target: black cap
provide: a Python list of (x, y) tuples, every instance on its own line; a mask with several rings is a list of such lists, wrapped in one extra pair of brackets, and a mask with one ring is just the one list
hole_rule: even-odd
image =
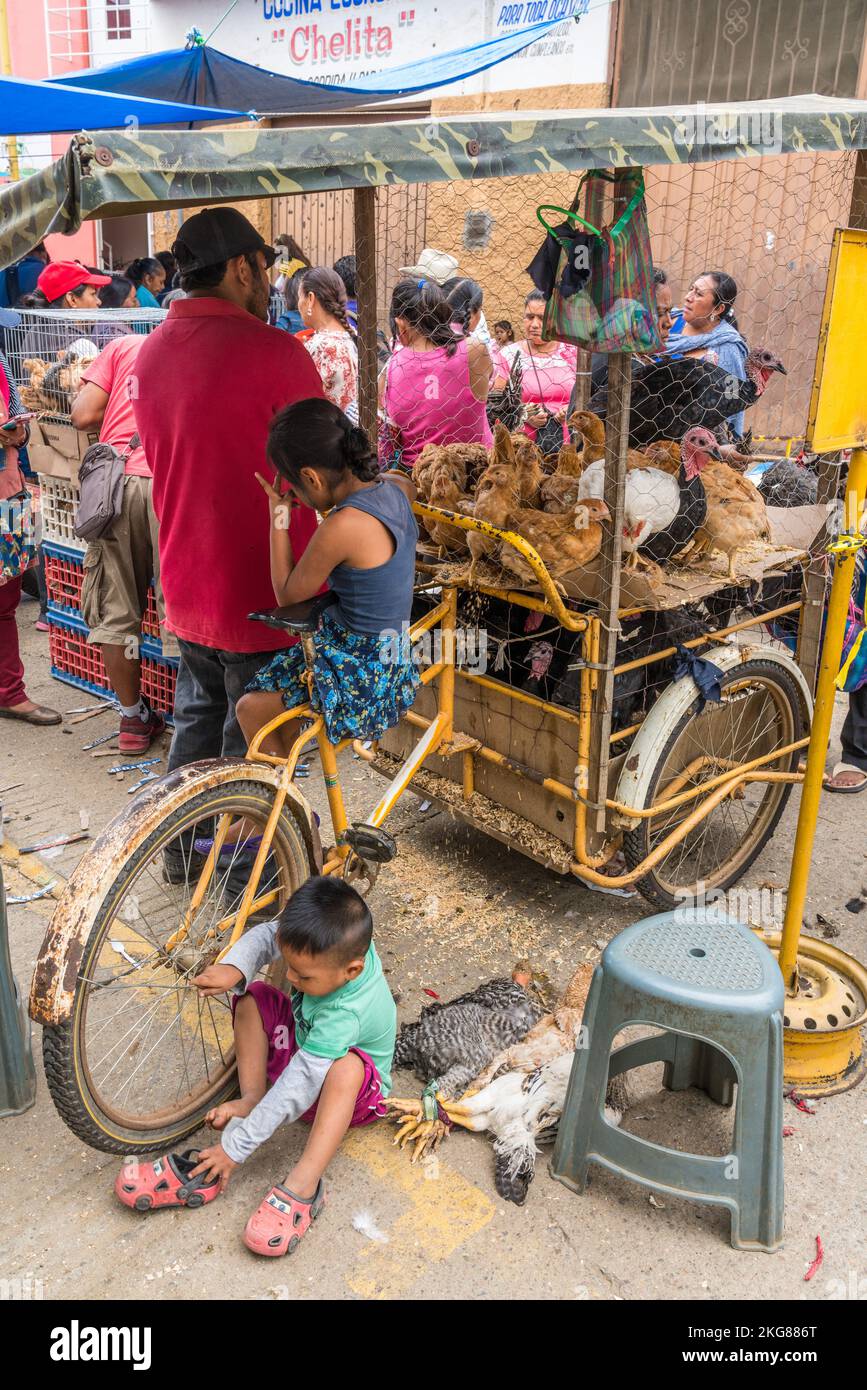
[(183, 223), (171, 250), (177, 261), (180, 272), (184, 274), (222, 263), (235, 257), (260, 250), (264, 252), (269, 266), (276, 260), (277, 252), (268, 245), (250, 221), (235, 208), (221, 206), (206, 209), (194, 215)]

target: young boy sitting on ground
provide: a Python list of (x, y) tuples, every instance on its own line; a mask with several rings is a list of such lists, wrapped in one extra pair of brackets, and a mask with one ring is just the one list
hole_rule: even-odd
[[(372, 917), (363, 897), (342, 879), (315, 876), (294, 893), (277, 921), (262, 923), (246, 932), (219, 963), (208, 967), (193, 982), (204, 996), (233, 991), (235, 1044), (241, 1097), (212, 1109), (206, 1119), (223, 1134), (219, 1143), (200, 1152), (200, 1161), (190, 1176), (204, 1174), (224, 1191), (234, 1170), (284, 1123), (301, 1117), (313, 1124), (302, 1155), (281, 1184), (274, 1186), (247, 1223), (243, 1241), (254, 1252), (274, 1257), (292, 1251), (324, 1205), (323, 1175), (349, 1127), (364, 1124), (384, 1115), (396, 1034), (396, 1009), (372, 940)], [(282, 957), (290, 994), (253, 978), (276, 957)]]

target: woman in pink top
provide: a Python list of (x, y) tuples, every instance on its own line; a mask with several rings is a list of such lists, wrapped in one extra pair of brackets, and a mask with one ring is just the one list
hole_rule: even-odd
[[(23, 423), (9, 429), (0, 429), (0, 717), (19, 719), (34, 725), (60, 724), (62, 717), (58, 712), (35, 703), (27, 697), (20, 654), (16, 613), (22, 590), (21, 574), (17, 572), (19, 551), (17, 541), (21, 534), (21, 511), (27, 503), (24, 479), (18, 460), (18, 449), (28, 442), (28, 427)], [(5, 359), (0, 353), (0, 427), (21, 411), (20, 402), (7, 370)]]
[[(391, 313), (400, 350), (396, 350), (387, 365), (381, 390), (381, 404), (389, 450), (393, 449), (403, 467), (410, 470), (426, 443), (493, 443), (485, 406), (491, 378), (491, 358), (484, 344), (463, 338), (452, 326), (453, 309), (441, 289), (428, 281), (400, 281), (393, 291)], [(393, 455), (379, 461), (391, 465), (396, 461)]]
[(527, 407), (523, 429), (533, 439), (551, 415), (555, 416), (562, 426), (564, 442), (569, 438), (565, 421), (571, 394), (575, 384), (578, 350), (572, 345), (542, 338), (542, 327), (545, 309), (545, 298), (536, 291), (531, 291), (525, 301), (524, 322), (525, 338), (498, 351), (494, 366), (498, 368), (493, 390), (503, 390), (516, 355), (520, 356), (522, 367), (522, 397)]

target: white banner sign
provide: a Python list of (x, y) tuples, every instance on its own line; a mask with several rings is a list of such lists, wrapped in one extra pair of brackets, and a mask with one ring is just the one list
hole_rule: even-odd
[[(439, 90), (460, 93), (606, 81), (610, 6), (597, 0), (519, 0), (515, 3), (496, 3), (486, 0), (340, 0), (240, 0), (214, 34), (212, 45), (229, 55), (285, 75), (337, 85), (352, 85), (353, 80), (502, 37), (546, 20), (560, 21), (536, 43), (486, 72)], [(195, 25), (206, 37), (225, 12), (225, 1), (151, 0), (152, 50), (182, 47), (186, 30)]]

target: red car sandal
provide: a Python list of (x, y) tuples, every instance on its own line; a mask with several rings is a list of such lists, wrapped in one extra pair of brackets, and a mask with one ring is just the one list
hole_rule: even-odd
[(244, 1232), (244, 1242), (252, 1252), (267, 1256), (280, 1256), (293, 1253), (312, 1223), (319, 1215), (325, 1203), (324, 1187), (321, 1179), (313, 1199), (303, 1200), (280, 1185), (275, 1185), (250, 1218)]
[(200, 1161), (199, 1151), (191, 1149), (183, 1153), (170, 1153), (151, 1162), (142, 1162), (133, 1158), (126, 1161), (116, 1179), (114, 1189), (117, 1196), (124, 1205), (142, 1212), (165, 1207), (183, 1206), (197, 1208), (214, 1199), (219, 1193), (219, 1179), (209, 1181), (203, 1173), (192, 1179), (190, 1174)]

